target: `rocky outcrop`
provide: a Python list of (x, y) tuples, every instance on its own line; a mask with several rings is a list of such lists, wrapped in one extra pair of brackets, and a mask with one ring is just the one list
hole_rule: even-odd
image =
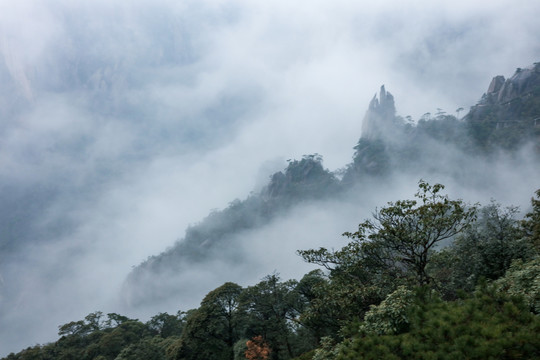
[(483, 96), (479, 103), (471, 109), (471, 115), (474, 115), (478, 111), (482, 113), (481, 107), (497, 105), (503, 106), (523, 97), (525, 97), (536, 91), (540, 88), (540, 63), (536, 63), (526, 68), (518, 68), (512, 77), (508, 79), (501, 75), (494, 77), (491, 82), (486, 93)]
[(536, 63), (528, 68), (518, 68), (511, 78), (506, 79), (501, 75), (494, 77), (491, 82), (486, 93), (482, 97), (478, 104), (472, 107), (466, 118), (470, 121), (489, 121), (497, 123), (503, 121), (516, 121), (525, 120), (534, 115), (535, 110), (530, 108), (532, 107), (531, 99), (537, 98), (540, 91), (540, 63)]
[(537, 142), (539, 138), (540, 124), (540, 62), (526, 68), (518, 68), (512, 77), (507, 79), (500, 75), (493, 78), (486, 92), (477, 105), (473, 106), (465, 118), (468, 124), (470, 134), (478, 147), (488, 150), (494, 146), (504, 148), (508, 150), (518, 148), (523, 144), (529, 141)]

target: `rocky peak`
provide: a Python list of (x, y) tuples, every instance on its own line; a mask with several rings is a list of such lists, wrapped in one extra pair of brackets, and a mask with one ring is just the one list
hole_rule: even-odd
[(518, 68), (511, 78), (506, 79), (499, 75), (492, 79), (487, 91), (477, 105), (473, 106), (465, 118), (470, 127), (472, 136), (480, 148), (487, 149), (492, 146), (502, 147), (508, 149), (517, 149), (521, 145), (529, 141), (538, 143), (540, 120), (540, 62), (526, 68)]
[(385, 86), (383, 84), (380, 89), (379, 97), (377, 100), (377, 94), (375, 94), (369, 105), (369, 107), (364, 117), (362, 127), (362, 133), (361, 137), (367, 139), (377, 139), (383, 137), (383, 136), (390, 125), (394, 124), (396, 110), (393, 95), (385, 90)]
[(487, 92), (484, 96), (480, 104), (482, 105), (495, 104), (505, 104), (521, 96), (526, 95), (540, 86), (540, 63), (536, 63), (528, 68), (518, 68), (512, 77), (505, 80), (504, 76), (499, 75), (493, 78), (488, 88)]

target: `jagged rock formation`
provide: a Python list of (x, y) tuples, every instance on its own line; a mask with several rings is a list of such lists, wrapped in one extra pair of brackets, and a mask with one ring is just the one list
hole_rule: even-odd
[(500, 75), (493, 78), (486, 92), (477, 105), (473, 106), (465, 118), (470, 126), (471, 134), (479, 147), (489, 149), (496, 145), (508, 149), (514, 149), (520, 146), (525, 142), (533, 140), (540, 135), (540, 62), (526, 68), (518, 68), (512, 77), (507, 79)]
[(396, 110), (393, 95), (385, 90), (385, 86), (383, 84), (380, 89), (379, 99), (377, 99), (377, 95), (375, 94), (369, 105), (368, 109), (364, 117), (362, 125), (362, 132), (361, 137), (368, 140), (380, 139), (387, 136), (388, 131), (395, 125)]
[(354, 148), (355, 152), (353, 158), (353, 162), (349, 164), (342, 180), (342, 184), (347, 187), (355, 184), (367, 176), (383, 176), (388, 174), (390, 162), (387, 150), (387, 144), (395, 141), (399, 136), (402, 131), (402, 120), (396, 116), (396, 109), (393, 95), (385, 89), (385, 85), (381, 85), (378, 99), (376, 93), (370, 102), (363, 119), (361, 136), (358, 143)]
[(527, 100), (540, 93), (540, 63), (536, 63), (528, 68), (518, 68), (515, 73), (511, 78), (505, 80), (504, 76), (499, 75), (493, 78), (486, 92), (478, 104), (472, 107), (470, 112), (467, 117), (471, 121), (477, 120), (486, 115), (494, 107), (499, 107), (495, 110), (502, 111), (507, 115), (512, 115), (508, 112), (513, 112), (513, 115), (526, 115), (526, 114), (515, 113), (523, 108)]
[(505, 104), (523, 95), (525, 95), (534, 90), (540, 85), (540, 62), (534, 65), (524, 69), (518, 68), (515, 74), (509, 79), (505, 81), (503, 76), (498, 76), (493, 79), (487, 94), (489, 97), (490, 102), (495, 102), (501, 104)]

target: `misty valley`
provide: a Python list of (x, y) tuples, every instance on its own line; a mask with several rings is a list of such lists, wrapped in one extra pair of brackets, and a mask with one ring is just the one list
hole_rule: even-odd
[(540, 139), (540, 2), (534, 0), (466, 1), (332, 1), (160, 0), (156, 1), (0, 0), (0, 359), (179, 360), (482, 359), (540, 359)]

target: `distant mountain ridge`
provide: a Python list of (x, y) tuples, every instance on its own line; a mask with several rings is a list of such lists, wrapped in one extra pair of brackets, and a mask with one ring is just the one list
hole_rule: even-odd
[[(426, 114), (414, 124), (396, 115), (394, 98), (382, 85), (379, 95), (372, 98), (364, 118), (360, 140), (356, 146), (352, 162), (347, 165), (341, 176), (323, 168), (321, 155), (306, 155), (300, 160), (290, 161), (286, 169), (272, 175), (268, 184), (259, 194), (253, 194), (243, 201), (235, 200), (226, 209), (212, 213), (198, 224), (187, 229), (184, 237), (171, 248), (158, 255), (150, 257), (131, 272), (126, 281), (124, 292), (128, 301), (134, 305), (166, 297), (181, 289), (181, 285), (172, 282), (154, 281), (165, 273), (171, 276), (188, 268), (190, 264), (198, 263), (215, 256), (223, 256), (225, 248), (231, 249), (238, 234), (267, 224), (299, 202), (310, 201), (346, 196), (356, 187), (361, 186), (371, 179), (384, 178), (395, 172), (406, 172), (418, 175), (424, 173), (443, 173), (459, 180), (467, 178), (469, 172), (477, 171), (475, 160), (484, 162), (497, 150), (511, 152), (528, 143), (534, 143), (537, 151), (533, 154), (538, 162), (540, 155), (540, 123), (533, 119), (540, 118), (540, 68), (537, 62), (533, 67), (519, 70), (508, 81), (500, 76), (494, 78), (482, 100), (461, 120), (442, 111), (434, 115)], [(511, 147), (506, 138), (500, 136), (500, 124), (510, 121), (521, 124), (510, 129), (506, 128), (504, 133), (511, 136)], [(232, 264), (244, 255), (239, 248), (236, 252), (227, 252), (229, 258), (221, 260)]]

